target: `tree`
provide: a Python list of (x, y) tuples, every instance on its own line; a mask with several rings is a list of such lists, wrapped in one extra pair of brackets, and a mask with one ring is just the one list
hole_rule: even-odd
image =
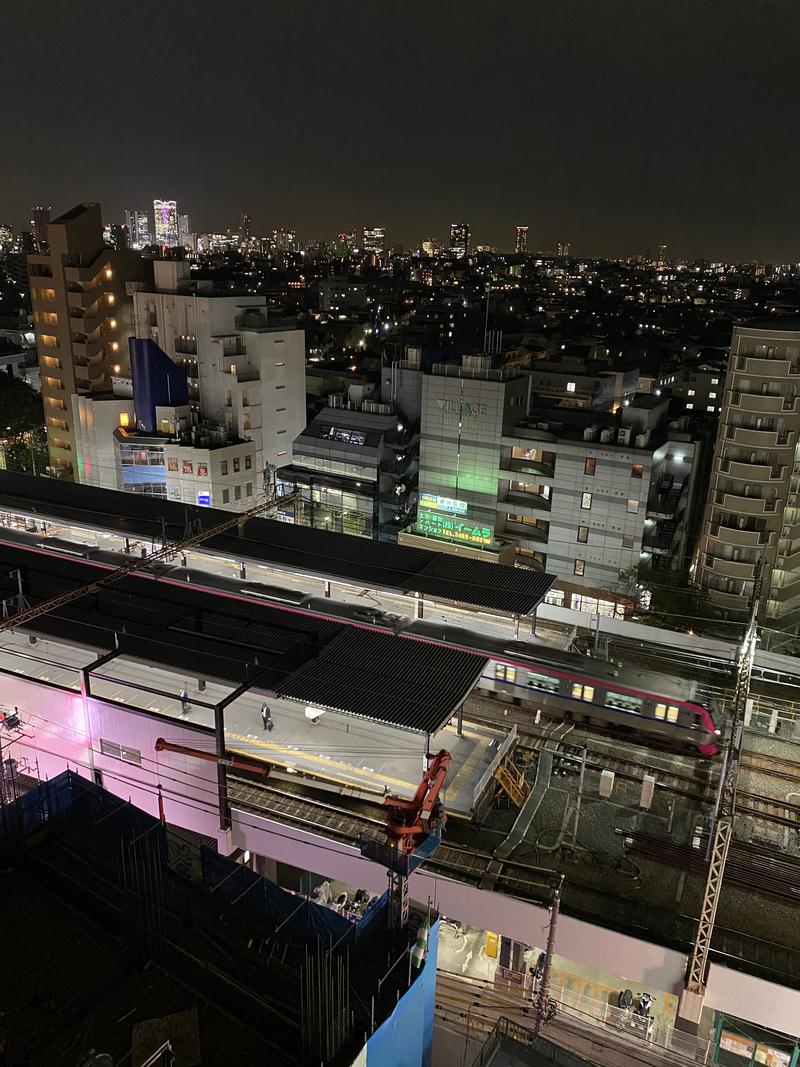
[(39, 474), (43, 472), (48, 462), (43, 407), (40, 395), (22, 380), (0, 372), (0, 436), (7, 469)]
[(645, 624), (677, 630), (691, 631), (698, 633), (722, 635), (730, 637), (730, 628), (719, 624), (721, 613), (711, 607), (705, 594), (692, 583), (687, 570), (669, 570), (665, 568), (654, 570), (643, 582), (652, 594), (649, 609), (638, 614), (637, 621)]

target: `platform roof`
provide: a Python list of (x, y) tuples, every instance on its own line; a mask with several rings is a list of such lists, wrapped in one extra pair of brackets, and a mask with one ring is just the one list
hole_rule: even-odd
[[(243, 538), (235, 532), (204, 542), (208, 549), (254, 561), (376, 588), (384, 588), (522, 617), (534, 611), (556, 579), (553, 575), (407, 546), (401, 546), (259, 518), (247, 521)], [(177, 541), (185, 534), (187, 515), (207, 529), (232, 517), (230, 512), (71, 483), (2, 471), (0, 475), (0, 507), (90, 527), (94, 526), (134, 537), (160, 538), (162, 516), (170, 539)]]
[[(484, 656), (427, 644), (349, 623), (332, 621), (310, 613), (213, 594), (173, 582), (133, 576), (32, 621), (28, 628), (38, 633), (193, 676), (264, 690), (285, 698), (420, 733), (434, 733), (443, 727), (463, 702), (488, 662)], [(25, 576), (25, 593), (32, 605), (97, 579), (101, 574), (94, 565), (0, 544), (0, 588), (4, 599), (16, 593), (16, 578), (8, 574), (20, 568)]]

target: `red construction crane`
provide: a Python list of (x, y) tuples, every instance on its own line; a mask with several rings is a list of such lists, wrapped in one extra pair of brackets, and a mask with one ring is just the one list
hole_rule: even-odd
[(269, 774), (270, 769), (269, 765), (252, 762), (233, 756), (223, 758), (214, 752), (194, 748), (176, 743), (170, 742), (163, 738), (158, 738), (154, 745), (156, 752), (165, 751), (174, 752), (220, 765), (265, 776)]
[(443, 814), (439, 793), (444, 783), (451, 758), (449, 751), (441, 750), (431, 760), (412, 800), (389, 795), (384, 798), (384, 804), (387, 808), (386, 834), (390, 842), (404, 855), (411, 855), (441, 822)]

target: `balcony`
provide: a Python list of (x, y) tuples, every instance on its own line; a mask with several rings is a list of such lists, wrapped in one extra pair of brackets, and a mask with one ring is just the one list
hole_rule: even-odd
[(738, 459), (724, 459), (719, 460), (719, 468), (720, 472), (734, 478), (749, 482), (783, 481), (786, 475), (787, 465), (752, 463), (746, 460)]
[(554, 465), (544, 463), (529, 459), (516, 459), (508, 457), (500, 460), (501, 469), (499, 477), (511, 480), (520, 480), (517, 476), (521, 473), (538, 475), (550, 479), (554, 476)]
[(711, 570), (714, 574), (743, 581), (752, 581), (754, 577), (755, 563), (729, 560), (707, 555), (705, 565), (707, 570)]
[(499, 512), (496, 527), (496, 535), (512, 539), (520, 539), (540, 544), (546, 544), (548, 540), (548, 531), (542, 527), (526, 523), (511, 520), (505, 515)]
[(733, 511), (743, 514), (756, 514), (775, 513), (777, 508), (777, 500), (735, 493), (730, 491), (718, 490), (715, 496), (715, 502), (726, 510)]
[(505, 491), (499, 499), (499, 503), (506, 503), (516, 508), (524, 509), (525, 512), (542, 512), (549, 513), (552, 505), (552, 500), (540, 494), (519, 492), (520, 491)]
[(739, 410), (756, 413), (768, 413), (777, 414), (787, 412), (791, 413), (797, 411), (797, 398), (778, 394), (746, 392), (735, 391), (731, 392), (730, 406)]
[(107, 291), (102, 288), (89, 291), (81, 290), (67, 292), (67, 303), (69, 308), (74, 309), (81, 309), (85, 310), (92, 307), (107, 296)]
[(712, 525), (710, 529), (710, 537), (725, 544), (741, 547), (765, 547), (769, 545), (771, 540), (771, 533), (767, 531), (741, 529), (736, 526), (730, 526), (720, 523)]
[(797, 363), (792, 363), (787, 359), (779, 359), (761, 358), (741, 354), (736, 357), (735, 371), (744, 372), (748, 374), (765, 377), (772, 380), (781, 377), (788, 377), (800, 373), (800, 368)]
[(725, 440), (732, 441), (738, 445), (747, 446), (759, 449), (794, 448), (794, 434), (772, 430), (744, 428), (727, 425), (725, 429)]
[[(707, 587), (704, 590), (709, 602), (714, 606), (732, 614), (736, 614), (747, 617), (750, 591), (749, 585), (744, 590), (742, 594), (724, 592)], [(705, 571), (706, 575), (710, 573)]]

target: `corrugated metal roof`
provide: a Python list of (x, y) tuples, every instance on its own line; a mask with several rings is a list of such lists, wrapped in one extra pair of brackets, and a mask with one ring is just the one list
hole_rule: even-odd
[[(242, 538), (235, 533), (207, 540), (206, 546), (232, 556), (373, 587), (382, 587), (510, 614), (523, 615), (534, 611), (556, 578), (550, 575), (418, 548), (396, 545), (259, 518), (248, 521)], [(165, 518), (168, 538), (177, 541), (184, 535), (187, 511), (207, 528), (231, 518), (230, 512), (175, 503), (134, 494), (0, 471), (0, 505), (48, 517), (88, 525), (94, 524), (133, 537), (155, 538), (161, 543), (161, 517)]]
[[(213, 595), (195, 588), (137, 577), (130, 577), (35, 620), (28, 629), (105, 652), (118, 646), (120, 655), (184, 674), (239, 686), (247, 681), (291, 699), (413, 731), (431, 734), (447, 722), (469, 693), (487, 661), (483, 657), (282, 608)], [(78, 559), (66, 559), (0, 544), (0, 596), (16, 593), (16, 579), (8, 573), (22, 568), (29, 600), (32, 604), (97, 579), (98, 569)]]

